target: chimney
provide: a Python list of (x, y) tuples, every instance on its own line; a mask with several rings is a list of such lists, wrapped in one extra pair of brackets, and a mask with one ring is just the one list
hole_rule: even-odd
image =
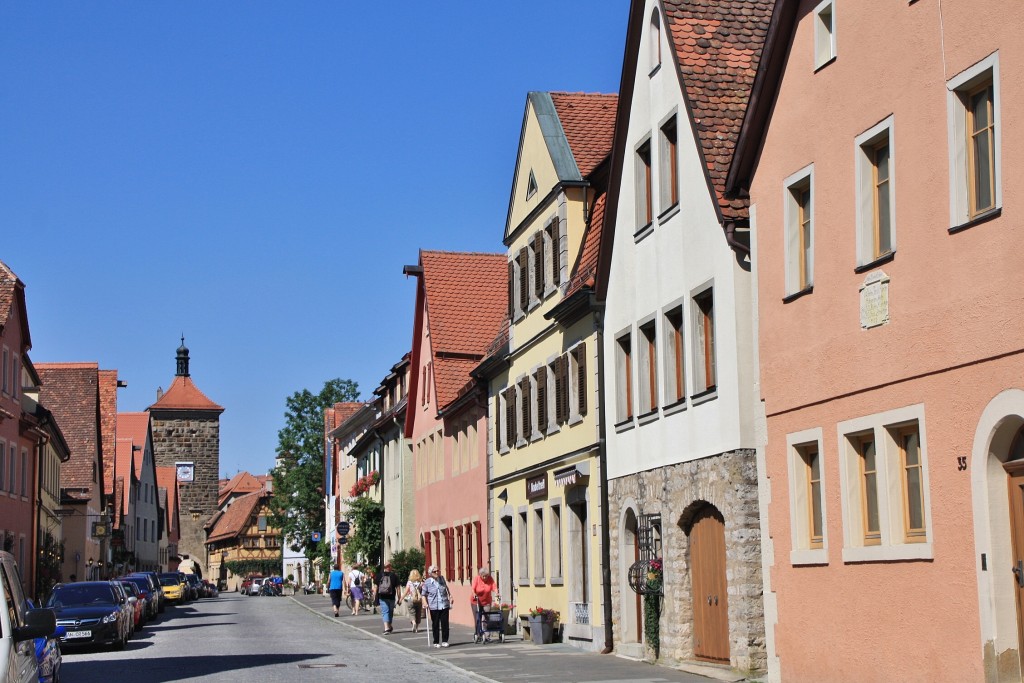
[(156, 393), (156, 397), (157, 395), (156, 401), (159, 402), (162, 397), (164, 393), (162, 387), (158, 387)]

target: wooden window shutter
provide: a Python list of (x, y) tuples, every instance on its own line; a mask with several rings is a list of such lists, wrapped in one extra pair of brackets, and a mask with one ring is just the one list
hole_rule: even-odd
[(448, 528), (446, 531), (448, 537), (447, 548), (448, 552), (446, 576), (448, 580), (455, 580), (455, 534), (453, 528)]
[(542, 299), (545, 289), (544, 276), (544, 248), (544, 237), (542, 232), (538, 231), (534, 236), (533, 240), (534, 246), (534, 292), (537, 299)]
[(565, 385), (560, 371), (561, 367), (561, 357), (555, 359), (553, 366), (554, 382), (554, 396), (555, 422), (559, 425), (565, 423), (565, 418), (562, 411), (562, 395), (565, 390)]
[(508, 263), (508, 281), (507, 286), (508, 305), (507, 307), (510, 319), (514, 314), (515, 302), (515, 266), (514, 262), (510, 260)]
[(473, 524), (475, 528), (475, 536), (477, 540), (476, 551), (477, 567), (483, 567), (483, 555), (481, 525), (481, 521), (475, 521)]
[(559, 218), (553, 219), (548, 228), (551, 247), (549, 257), (551, 277), (553, 285), (557, 287), (560, 283), (560, 241)]
[[(465, 569), (466, 580), (471, 581), (475, 575), (473, 564), (473, 531), (471, 522), (464, 525), (464, 535), (466, 540)], [(475, 543), (479, 544), (479, 538), (477, 538)]]
[(506, 424), (506, 442), (509, 447), (515, 446), (516, 441), (515, 435), (516, 433), (516, 423), (515, 400), (516, 392), (510, 387), (506, 392), (506, 404), (505, 408)]
[(520, 387), (522, 398), (522, 435), (524, 439), (528, 441), (532, 434), (531, 405), (531, 384), (529, 376), (524, 376), (520, 382)]
[(494, 439), (495, 437), (494, 445), (496, 451), (500, 450), (501, 444), (501, 431), (502, 427), (501, 416), (501, 399), (500, 394), (495, 396), (495, 406), (494, 415), (495, 419), (494, 428)]
[(457, 578), (460, 582), (465, 580), (465, 566), (464, 562), (465, 558), (465, 540), (462, 527), (460, 526), (455, 529), (458, 541), (458, 553), (457, 574)]
[(546, 433), (548, 425), (547, 392), (547, 370), (544, 365), (536, 371), (537, 403), (537, 410), (538, 430), (542, 433)]
[(529, 257), (527, 248), (523, 247), (520, 251), (519, 256), (519, 302), (521, 310), (525, 313), (527, 311), (529, 303)]
[(432, 553), (432, 549), (431, 536), (429, 531), (423, 537), (425, 559), (425, 563), (428, 567), (433, 564)]
[(577, 408), (580, 415), (584, 417), (587, 413), (587, 371), (586, 348), (585, 343), (582, 343), (576, 348), (575, 353), (577, 361)]

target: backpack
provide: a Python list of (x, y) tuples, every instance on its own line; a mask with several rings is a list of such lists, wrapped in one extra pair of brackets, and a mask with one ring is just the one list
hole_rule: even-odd
[(378, 585), (378, 593), (388, 595), (393, 593), (392, 577), (390, 573), (385, 572), (382, 577), (380, 582)]
[(417, 603), (421, 602), (421, 595), (420, 588), (421, 582), (413, 582), (413, 588), (411, 596), (413, 601)]
[(359, 574), (357, 572), (353, 578), (353, 585), (356, 587), (360, 587), (361, 583), (361, 579), (360, 581), (361, 575)]

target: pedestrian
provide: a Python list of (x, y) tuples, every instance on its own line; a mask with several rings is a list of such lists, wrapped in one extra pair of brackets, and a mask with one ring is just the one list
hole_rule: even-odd
[(449, 613), (451, 605), (450, 592), (444, 578), (440, 574), (437, 565), (431, 565), (428, 571), (428, 577), (422, 586), (421, 592), (430, 612), (432, 643), (435, 648), (449, 647)]
[(399, 581), (397, 576), (392, 569), (392, 563), (389, 561), (384, 564), (383, 570), (377, 574), (374, 590), (374, 603), (380, 605), (384, 631), (384, 635), (390, 635), (393, 631), (392, 623)]
[(341, 603), (344, 584), (344, 572), (334, 567), (329, 574), (328, 589), (335, 617), (338, 617)]
[(409, 615), (413, 633), (418, 632), (423, 613), (422, 597), (421, 593), (422, 579), (420, 572), (414, 568), (409, 574), (402, 597), (404, 602), (408, 603)]
[[(485, 613), (493, 602), (493, 596), (497, 591), (497, 587), (487, 567), (481, 567), (471, 583), (471, 605), (474, 616), (475, 633), (474, 638), (475, 643), (485, 642), (483, 624)], [(488, 634), (485, 641), (490, 641), (490, 635)]]
[(350, 567), (349, 575), (347, 583), (349, 593), (353, 600), (353, 607), (352, 615), (358, 615), (360, 611), (362, 601), (364, 597), (363, 588), (362, 584), (365, 579), (365, 575), (361, 571), (354, 567)]

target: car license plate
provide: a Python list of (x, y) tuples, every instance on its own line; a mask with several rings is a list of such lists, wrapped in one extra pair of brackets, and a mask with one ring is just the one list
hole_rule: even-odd
[(67, 631), (65, 637), (66, 639), (91, 638), (91, 630), (80, 630), (78, 631)]

